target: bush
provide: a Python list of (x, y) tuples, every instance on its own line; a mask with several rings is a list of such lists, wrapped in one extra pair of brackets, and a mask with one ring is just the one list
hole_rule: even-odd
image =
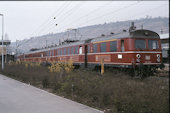
[(65, 63), (61, 62), (60, 63), (58, 62), (59, 63), (53, 62), (51, 63), (52, 65), (48, 67), (49, 71), (52, 72), (64, 72), (68, 73), (72, 71), (74, 68), (72, 61), (71, 60), (68, 62), (63, 62)]
[(65, 97), (72, 99), (76, 101), (105, 111), (109, 113), (138, 113), (169, 113), (169, 78), (149, 77), (143, 80), (136, 78), (132, 78), (124, 73), (120, 71), (111, 71), (113, 72), (107, 71), (101, 76), (99, 72), (90, 71), (84, 70), (73, 70), (68, 73), (63, 73), (68, 75), (60, 77), (61, 72), (49, 72), (49, 68), (42, 66), (35, 66), (35, 63), (32, 64), (25, 67), (25, 63), (20, 62), (18, 63), (12, 63), (8, 65), (5, 65), (5, 69), (2, 73), (6, 75), (24, 82), (32, 84), (38, 87), (53, 89), (53, 92)]
[(49, 81), (47, 77), (46, 75), (42, 81), (43, 88), (47, 88), (49, 85)]

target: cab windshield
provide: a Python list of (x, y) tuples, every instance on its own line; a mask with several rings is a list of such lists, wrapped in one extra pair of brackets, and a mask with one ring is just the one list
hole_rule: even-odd
[(148, 40), (148, 45), (149, 49), (158, 49), (159, 48), (158, 45), (158, 41), (156, 40)]
[(138, 49), (146, 49), (146, 41), (144, 40), (140, 40), (142, 39), (138, 40), (139, 39), (136, 40), (135, 41), (135, 48)]

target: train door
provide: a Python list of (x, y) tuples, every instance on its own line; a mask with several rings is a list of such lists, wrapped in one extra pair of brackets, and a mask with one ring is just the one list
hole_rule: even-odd
[(80, 46), (79, 49), (79, 53), (81, 56), (82, 52), (82, 46)]
[(87, 55), (88, 47), (89, 46), (85, 45), (85, 56), (84, 65), (86, 69), (87, 67)]
[(124, 50), (124, 40), (121, 40), (121, 52), (124, 52), (125, 48)]

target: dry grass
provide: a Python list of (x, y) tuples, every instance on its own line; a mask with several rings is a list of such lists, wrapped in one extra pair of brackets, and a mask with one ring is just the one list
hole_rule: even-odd
[(56, 73), (50, 73), (47, 67), (39, 66), (23, 66), (26, 65), (21, 63), (19, 64), (6, 65), (3, 74), (24, 82), (29, 83), (37, 87), (45, 88), (52, 91), (54, 93), (74, 100), (87, 105), (103, 110), (106, 110), (106, 112), (115, 113), (169, 113), (169, 78), (150, 77), (143, 80), (136, 78), (132, 78), (124, 73), (119, 71), (115, 70), (111, 72), (106, 72), (102, 77), (99, 72), (90, 71), (84, 70), (74, 70), (73, 72), (67, 73), (60, 72)]

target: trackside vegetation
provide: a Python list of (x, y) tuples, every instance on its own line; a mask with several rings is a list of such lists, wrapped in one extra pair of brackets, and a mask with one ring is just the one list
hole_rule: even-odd
[[(75, 69), (71, 61), (63, 63), (54, 63), (54, 62), (47, 66), (43, 66), (39, 63), (19, 62), (11, 62), (5, 65), (4, 71), (1, 70), (0, 72), (5, 75), (15, 79), (32, 85), (36, 87), (41, 88), (48, 91), (53, 93), (78, 102), (104, 111), (106, 113), (169, 113), (169, 77), (161, 77), (156, 76), (148, 77), (144, 79), (135, 78), (127, 75), (127, 73), (116, 70), (106, 71), (102, 76), (99, 72), (93, 71), (89, 71), (82, 69)], [(165, 74), (168, 76), (168, 71), (160, 74)], [(159, 71), (157, 74), (160, 75)]]

